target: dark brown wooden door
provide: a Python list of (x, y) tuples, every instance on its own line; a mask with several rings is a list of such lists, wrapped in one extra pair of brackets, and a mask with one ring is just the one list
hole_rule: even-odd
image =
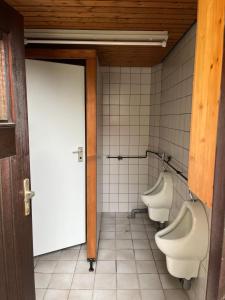
[(24, 56), (23, 33), (23, 19), (16, 11), (0, 0), (0, 300), (35, 300), (32, 239), (32, 222), (31, 215), (25, 217), (24, 208), (24, 203), (23, 180), (30, 177), (29, 168), (29, 158), (28, 135), (25, 78)]

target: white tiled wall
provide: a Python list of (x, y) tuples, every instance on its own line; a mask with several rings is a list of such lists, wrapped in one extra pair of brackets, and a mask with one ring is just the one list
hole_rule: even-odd
[[(105, 67), (101, 68), (103, 79), (103, 212), (126, 212), (138, 207), (143, 207), (139, 196), (149, 185), (153, 185), (162, 167), (158, 160), (152, 155), (146, 159), (126, 159), (119, 161), (115, 159), (107, 159), (106, 155), (130, 155), (143, 154), (148, 149), (164, 152), (171, 155), (173, 164), (187, 175), (192, 97), (192, 89), (194, 62), (195, 38), (195, 27), (194, 25), (162, 63), (152, 68), (135, 68)], [(192, 289), (188, 292), (191, 300), (205, 300), (208, 258), (201, 263), (199, 278), (192, 281)], [(170, 218), (171, 222), (177, 214), (182, 204), (189, 196), (188, 188), (186, 182), (174, 175), (174, 198)], [(211, 210), (205, 207), (208, 216), (209, 226), (211, 221)]]
[(104, 156), (103, 177), (103, 212), (127, 212), (135, 208), (142, 206), (139, 195), (148, 187), (148, 159), (124, 159), (119, 161), (116, 159), (108, 159), (106, 155), (143, 155), (148, 148), (149, 140), (149, 126), (150, 104), (151, 72), (151, 68), (138, 68), (102, 67), (101, 70), (103, 78), (103, 152)]
[[(172, 158), (172, 164), (182, 171), (187, 175), (190, 132), (191, 109), (192, 103), (192, 87), (194, 63), (195, 37), (195, 27), (193, 27), (184, 37), (166, 59), (163, 64), (162, 70), (160, 110), (159, 150), (170, 154)], [(183, 202), (188, 196), (188, 191), (186, 187), (186, 183), (178, 178), (177, 176), (174, 176), (174, 184), (175, 184), (173, 205), (171, 213), (171, 219), (173, 219), (177, 214)]]
[[(162, 64), (160, 64), (153, 67), (152, 66), (151, 73), (151, 97), (150, 108), (149, 131), (149, 149), (157, 152), (159, 149), (159, 142), (160, 120), (160, 111), (161, 89), (161, 80)], [(159, 162), (157, 158), (153, 155), (149, 155), (149, 185), (153, 187), (153, 185), (157, 179), (159, 172)]]
[[(188, 165), (188, 159), (190, 132), (191, 109), (192, 99), (192, 88), (194, 64), (195, 36), (195, 25), (191, 29), (183, 38), (164, 61), (161, 66), (156, 66), (152, 68), (151, 97), (151, 103), (155, 102), (155, 106), (159, 105), (160, 117), (159, 122), (157, 117), (154, 122), (151, 119), (155, 117), (156, 113), (150, 113), (150, 147), (157, 147), (157, 136), (158, 138), (158, 151), (167, 153), (172, 156), (172, 164), (182, 171), (187, 175)], [(174, 186), (174, 197), (170, 217), (171, 222), (174, 219), (180, 209), (183, 202), (189, 198), (188, 186), (185, 181), (175, 175), (173, 176)], [(207, 257), (201, 265), (198, 279), (193, 280), (191, 289), (188, 293), (191, 300), (204, 300), (205, 298), (207, 275)], [(149, 183), (153, 184), (157, 177), (157, 160), (153, 158), (149, 160)], [(211, 210), (205, 207), (209, 223), (211, 222)], [(161, 81), (161, 97), (157, 97), (157, 89), (160, 85)], [(158, 164), (158, 173), (161, 169), (161, 164)], [(158, 74), (154, 78), (153, 74)]]

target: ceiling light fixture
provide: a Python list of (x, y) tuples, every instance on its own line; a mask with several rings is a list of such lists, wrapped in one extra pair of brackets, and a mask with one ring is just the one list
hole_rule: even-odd
[(168, 38), (168, 31), (126, 31), (104, 30), (65, 30), (43, 29), (26, 29), (25, 32), (25, 37), (24, 44), (63, 44), (86, 45), (108, 45), (131, 46), (157, 46), (166, 47), (167, 42)]

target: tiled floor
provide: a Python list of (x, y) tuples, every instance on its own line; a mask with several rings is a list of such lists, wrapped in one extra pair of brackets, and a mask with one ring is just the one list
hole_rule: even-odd
[(188, 298), (185, 293), (181, 288), (179, 280), (172, 277), (167, 273), (164, 255), (158, 250), (154, 240), (154, 235), (156, 231), (155, 225), (150, 222), (147, 215), (142, 215), (136, 216), (136, 219), (128, 219), (125, 214), (119, 213), (117, 214), (103, 213), (97, 265), (95, 265), (95, 272), (89, 273), (89, 265), (86, 260), (86, 254), (85, 245), (75, 247), (41, 256), (35, 259), (35, 274), (36, 294), (37, 300), (116, 300), (187, 300)]

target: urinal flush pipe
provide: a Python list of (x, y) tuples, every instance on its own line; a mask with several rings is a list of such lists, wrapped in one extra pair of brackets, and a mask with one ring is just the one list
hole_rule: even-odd
[(192, 279), (189, 280), (185, 279), (180, 279), (181, 284), (183, 289), (186, 290), (190, 290), (191, 289), (191, 285)]
[(198, 201), (198, 199), (194, 197), (193, 193), (189, 190), (190, 201), (194, 202)]
[(168, 164), (171, 159), (171, 156), (167, 155), (164, 151), (161, 155), (161, 158), (163, 171), (166, 171), (166, 164)]

